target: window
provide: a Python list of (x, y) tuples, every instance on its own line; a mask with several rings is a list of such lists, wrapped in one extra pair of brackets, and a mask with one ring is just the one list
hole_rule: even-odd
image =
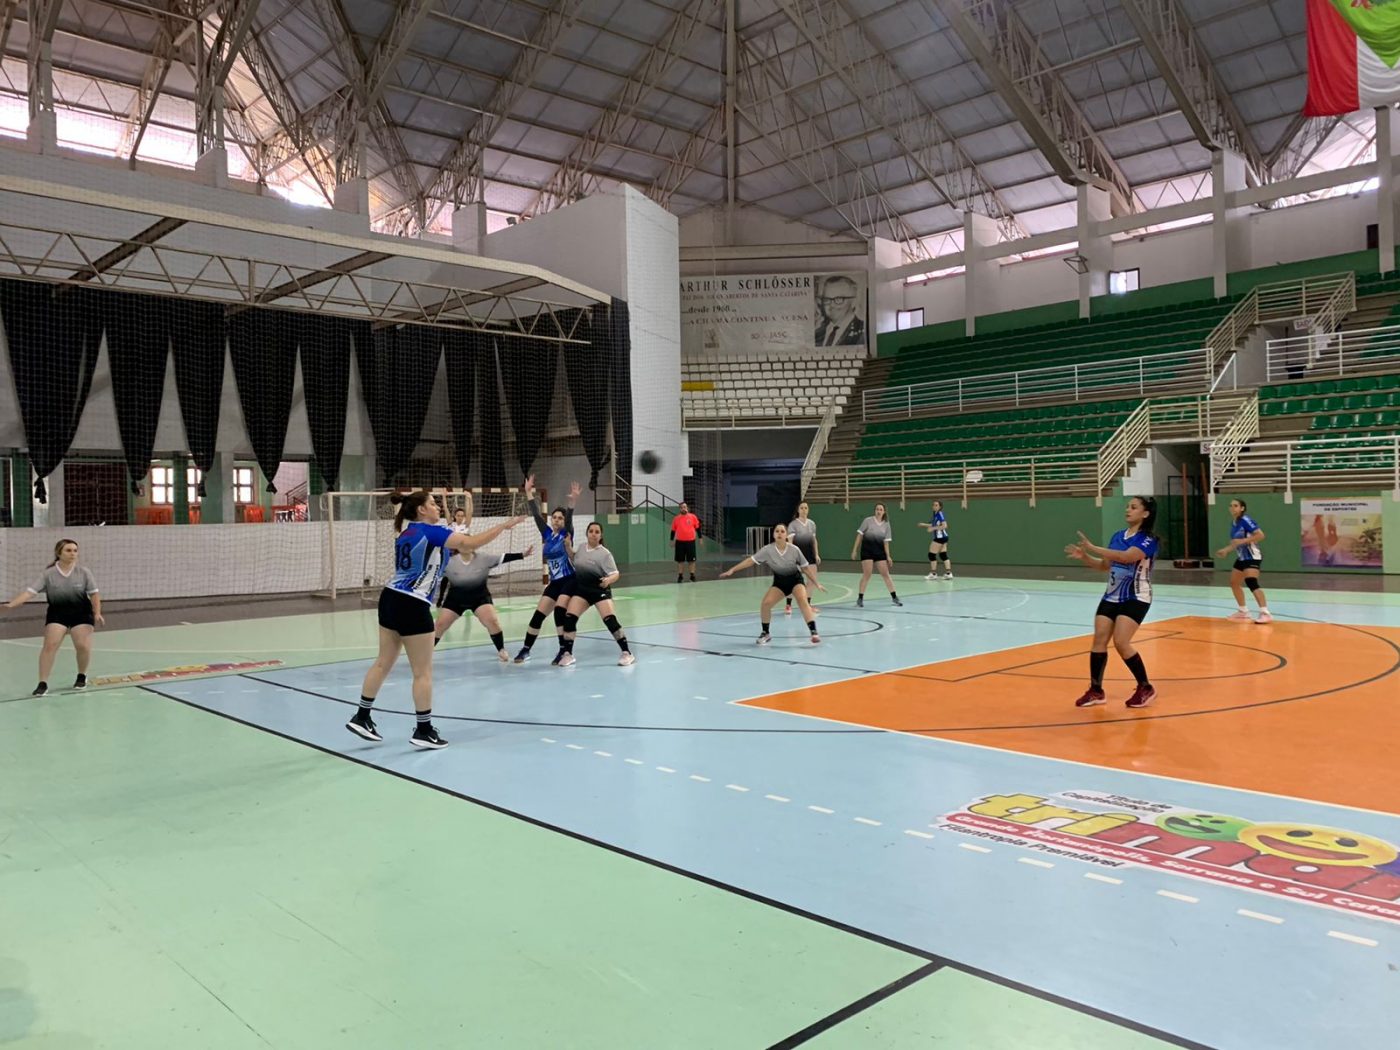
[(1109, 271), (1109, 294), (1122, 294), (1138, 290), (1140, 273), (1138, 268), (1120, 271)]
[(198, 467), (190, 466), (186, 470), (187, 493), (187, 501), (191, 506), (200, 503), (199, 486), (202, 480), (202, 472)]
[(174, 468), (166, 466), (158, 466), (151, 469), (151, 502), (155, 505), (169, 505), (173, 503)]
[(907, 310), (898, 310), (897, 315), (897, 330), (904, 330), (924, 326), (924, 308), (918, 308)]
[(233, 473), (234, 504), (250, 504), (254, 502), (254, 490), (253, 469), (249, 467), (235, 467)]

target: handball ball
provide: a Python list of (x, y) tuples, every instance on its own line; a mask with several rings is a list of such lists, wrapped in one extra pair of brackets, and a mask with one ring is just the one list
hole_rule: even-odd
[(656, 453), (650, 450), (645, 450), (640, 455), (638, 459), (638, 463), (642, 472), (646, 474), (653, 474), (659, 470), (661, 466), (661, 459)]

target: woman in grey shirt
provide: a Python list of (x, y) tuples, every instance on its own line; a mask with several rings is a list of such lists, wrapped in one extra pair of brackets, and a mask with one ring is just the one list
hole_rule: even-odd
[(856, 607), (863, 607), (865, 591), (870, 580), (874, 567), (878, 566), (880, 574), (888, 589), (894, 605), (901, 606), (889, 569), (890, 561), (889, 545), (892, 540), (892, 532), (884, 503), (876, 503), (873, 515), (864, 519), (858, 530), (851, 557), (861, 562), (862, 573)]
[(771, 644), (770, 628), (772, 607), (780, 600), (789, 595), (795, 598), (809, 630), (811, 643), (816, 644), (820, 642), (813, 611), (809, 603), (807, 587), (803, 580), (804, 574), (817, 590), (824, 591), (824, 587), (817, 582), (815, 568), (797, 546), (789, 542), (787, 525), (780, 523), (774, 526), (772, 542), (719, 576), (726, 578), (743, 569), (758, 565), (768, 568), (773, 574), (772, 582), (760, 602), (761, 632), (757, 645)]
[[(821, 564), (817, 534), (817, 525), (809, 516), (809, 504), (805, 500), (798, 504), (796, 516), (787, 526), (789, 541), (799, 549), (813, 568), (812, 579), (817, 580), (817, 571)], [(789, 594), (785, 604), (785, 615), (791, 615), (793, 599)], [(819, 608), (813, 605), (811, 610), (815, 613), (820, 612)]]
[(573, 650), (580, 616), (591, 606), (595, 607), (621, 651), (618, 661), (619, 666), (629, 666), (636, 663), (623, 628), (616, 616), (611, 587), (621, 577), (614, 556), (603, 544), (603, 528), (598, 522), (591, 522), (586, 530), (586, 542), (583, 548), (574, 551), (570, 540), (568, 547), (576, 577), (572, 596), (568, 598), (561, 641), (564, 656), (559, 660), (560, 666), (571, 666), (575, 661)]
[[(490, 572), (498, 566), (521, 560), (530, 555), (533, 550), (532, 544), (522, 552), (497, 554), (480, 551), (451, 556), (446, 566), (440, 604), (442, 608), (435, 621), (435, 646), (461, 616), (471, 613), (488, 632), (500, 662), (508, 662), (503, 632), (488, 584)], [(453, 531), (467, 531), (466, 524), (454, 523)]]
[(64, 636), (71, 635), (76, 656), (78, 672), (73, 689), (87, 688), (87, 670), (91, 656), (94, 625), (104, 624), (97, 584), (89, 570), (78, 565), (78, 543), (64, 538), (55, 545), (55, 559), (34, 582), (6, 605), (7, 609), (15, 608), (41, 593), (45, 595), (48, 605), (42, 646), (39, 658), (39, 681), (31, 696), (44, 696), (48, 690), (48, 679)]

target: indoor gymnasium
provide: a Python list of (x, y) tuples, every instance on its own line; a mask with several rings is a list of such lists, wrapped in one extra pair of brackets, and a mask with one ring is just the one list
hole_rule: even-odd
[(0, 1044), (31, 1050), (499, 1048), (1101, 1050), (1392, 1047), (1400, 1013), (1400, 277), (1396, 247), (1400, 3), (1311, 0), (5, 0), (0, 5)]

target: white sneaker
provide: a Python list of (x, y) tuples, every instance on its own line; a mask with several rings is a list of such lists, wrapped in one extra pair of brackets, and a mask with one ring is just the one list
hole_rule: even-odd
[(621, 654), (618, 660), (618, 666), (630, 666), (636, 663), (636, 658), (634, 654), (629, 651)]
[(1254, 622), (1258, 624), (1273, 623), (1273, 618), (1269, 612), (1262, 612)]
[(755, 644), (762, 646), (771, 644), (772, 639), (770, 633), (764, 633), (759, 636)]
[(926, 581), (934, 581), (938, 579), (938, 577), (935, 573), (931, 572), (924, 577)]
[(510, 658), (507, 652), (503, 649), (497, 651), (498, 660), (502, 663), (509, 663)]
[(558, 666), (565, 667), (569, 667), (574, 665), (576, 661), (574, 655), (569, 652), (564, 652), (558, 661)]
[(950, 570), (946, 575), (945, 579), (951, 580), (954, 578), (953, 574)]
[(1249, 621), (1252, 619), (1246, 611), (1242, 610), (1237, 610), (1229, 615), (1226, 619), (1233, 621)]

